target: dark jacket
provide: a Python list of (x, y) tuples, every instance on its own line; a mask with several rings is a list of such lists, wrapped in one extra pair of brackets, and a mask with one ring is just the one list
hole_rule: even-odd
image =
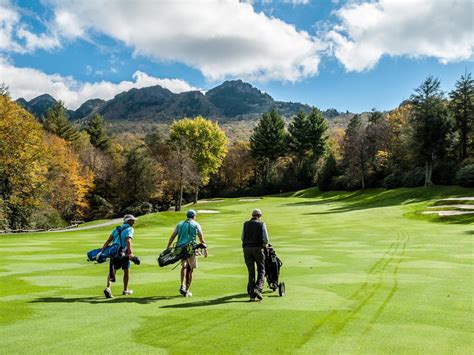
[(262, 247), (266, 244), (264, 241), (264, 234), (263, 230), (264, 226), (264, 222), (260, 221), (253, 217), (251, 220), (245, 222), (243, 227), (242, 244), (243, 247)]

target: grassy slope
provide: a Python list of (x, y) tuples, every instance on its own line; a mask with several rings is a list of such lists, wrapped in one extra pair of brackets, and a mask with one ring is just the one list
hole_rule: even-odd
[[(468, 353), (473, 347), (472, 296), (473, 276), (472, 272), (473, 228), (467, 217), (452, 223), (439, 223), (439, 219), (417, 213), (438, 198), (474, 195), (474, 190), (450, 187), (432, 189), (373, 190), (363, 193), (319, 193), (314, 190), (306, 190), (287, 197), (269, 197), (257, 202), (241, 202), (237, 199), (198, 205), (197, 209), (218, 209), (220, 214), (198, 216), (211, 251), (208, 259), (201, 258), (192, 289), (194, 295), (190, 300), (177, 296), (179, 269), (158, 268), (155, 258), (164, 246), (175, 223), (182, 218), (184, 214), (162, 213), (141, 217), (136, 229), (135, 251), (142, 259), (142, 266), (133, 266), (131, 286), (136, 292), (133, 296), (105, 300), (102, 295), (107, 269), (106, 265), (87, 265), (84, 251), (100, 246), (111, 227), (83, 231), (48, 234), (2, 236), (3, 263), (0, 267), (1, 288), (0, 293), (0, 353), (46, 352), (61, 353), (107, 352), (158, 353), (256, 353), (313, 353), (317, 352), (350, 353), (420, 353)], [(271, 240), (284, 263), (281, 276), (287, 286), (287, 296), (282, 298), (267, 292), (263, 303), (248, 303), (245, 293), (246, 275), (239, 241), (241, 224), (255, 207), (263, 209)], [(113, 289), (118, 296), (122, 285), (119, 279)]]

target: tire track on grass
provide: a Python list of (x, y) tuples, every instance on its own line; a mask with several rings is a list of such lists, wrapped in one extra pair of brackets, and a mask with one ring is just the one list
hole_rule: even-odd
[(394, 295), (398, 290), (399, 286), (398, 277), (399, 268), (405, 254), (407, 245), (409, 242), (410, 238), (408, 233), (403, 233), (405, 240), (402, 247), (402, 251), (395, 265), (393, 272), (392, 271), (393, 283), (392, 287), (389, 293), (377, 310), (374, 316), (369, 322), (369, 324), (365, 330), (364, 334), (368, 333), (372, 328), (375, 323), (384, 311), (386, 307), (392, 299)]
[(357, 306), (353, 309), (348, 311), (342, 310), (335, 310), (331, 312), (321, 320), (314, 325), (309, 331), (303, 334), (304, 336), (302, 341), (299, 345), (299, 348), (303, 346), (311, 339), (325, 326), (330, 327), (329, 332), (336, 336), (342, 332), (346, 327), (368, 303), (377, 293), (382, 286), (382, 277), (386, 269), (393, 261), (397, 256), (401, 259), (401, 255), (398, 255), (400, 250), (400, 246), (403, 245), (401, 235), (399, 234), (396, 241), (392, 242), (384, 254), (367, 272), (367, 276), (378, 275), (378, 282), (374, 283), (367, 280), (348, 298), (358, 301)]

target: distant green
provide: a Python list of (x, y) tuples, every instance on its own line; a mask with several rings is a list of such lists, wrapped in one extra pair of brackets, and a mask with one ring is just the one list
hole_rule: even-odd
[[(293, 353), (316, 354), (386, 354), (390, 353), (417, 354), (469, 354), (474, 350), (473, 330), (473, 219), (467, 215), (455, 218), (426, 216), (420, 213), (441, 198), (457, 196), (474, 196), (474, 190), (454, 187), (439, 187), (426, 189), (369, 190), (365, 192), (331, 192), (322, 194), (313, 189), (251, 202), (236, 198), (197, 204), (195, 210), (219, 210), (218, 214), (198, 214), (198, 220), (202, 225), (209, 248), (209, 259), (200, 258), (192, 288), (193, 298), (184, 298), (178, 294), (179, 269), (157, 267), (156, 258), (165, 245), (175, 225), (185, 214), (169, 212), (143, 216), (137, 222), (134, 241), (135, 252), (142, 260), (142, 266), (132, 266), (130, 287), (136, 292), (131, 296), (121, 296), (122, 272), (113, 288), (115, 299), (105, 300), (103, 293), (108, 266), (86, 263), (85, 252), (103, 244), (113, 226), (81, 231), (0, 236), (3, 261), (0, 265), (0, 354), (42, 353), (113, 353), (286, 354)], [(287, 295), (283, 297), (265, 290), (263, 303), (248, 303), (246, 293), (246, 273), (240, 243), (241, 224), (256, 207), (262, 209), (272, 243), (283, 262), (281, 278), (286, 284)]]

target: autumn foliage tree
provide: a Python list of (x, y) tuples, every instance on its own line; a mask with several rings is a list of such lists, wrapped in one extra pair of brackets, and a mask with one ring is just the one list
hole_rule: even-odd
[[(183, 146), (180, 149), (186, 148), (197, 169), (201, 184), (206, 185), (209, 181), (210, 175), (217, 172), (220, 167), (227, 152), (227, 139), (225, 134), (216, 122), (204, 119), (201, 115), (193, 119), (186, 118), (173, 122), (170, 128), (170, 140), (173, 144)], [(195, 197), (194, 201), (197, 202), (199, 184), (195, 184)]]
[(47, 145), (51, 154), (48, 164), (48, 171), (47, 175), (48, 181), (47, 192), (45, 197), (46, 201), (60, 213), (62, 217), (68, 220), (76, 218), (83, 218), (89, 208), (89, 202), (87, 199), (87, 194), (93, 187), (93, 175), (90, 169), (81, 166), (78, 156), (64, 139), (50, 134), (47, 138)]
[(226, 158), (224, 160), (219, 173), (219, 177), (224, 187), (229, 190), (240, 190), (246, 187), (254, 177), (255, 161), (251, 156), (250, 145), (248, 142), (242, 141), (235, 141), (229, 148)]
[(7, 93), (3, 92), (0, 96), (0, 203), (3, 207), (8, 226), (13, 229), (27, 226), (29, 217), (35, 207), (40, 204), (42, 191), (46, 183), (48, 152), (46, 148), (44, 132), (41, 126), (31, 114), (10, 99)]

